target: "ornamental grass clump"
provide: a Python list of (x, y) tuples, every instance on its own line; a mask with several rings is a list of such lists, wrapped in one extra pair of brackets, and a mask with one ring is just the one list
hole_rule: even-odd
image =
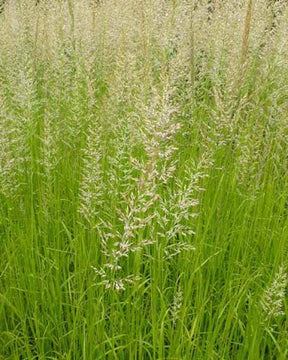
[[(288, 150), (288, 8), (286, 0), (56, 0), (0, 0), (0, 359), (118, 360), (135, 359), (233, 359), (286, 360), (288, 356), (287, 308)], [(267, 271), (273, 268), (270, 281)]]

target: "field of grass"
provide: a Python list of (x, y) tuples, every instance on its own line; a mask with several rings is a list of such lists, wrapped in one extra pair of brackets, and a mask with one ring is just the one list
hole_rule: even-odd
[(288, 359), (288, 66), (288, 8), (286, 0), (59, 0), (49, 1), (7, 0), (0, 15), (0, 212), (0, 360), (7, 360), (111, 360), (234, 360)]

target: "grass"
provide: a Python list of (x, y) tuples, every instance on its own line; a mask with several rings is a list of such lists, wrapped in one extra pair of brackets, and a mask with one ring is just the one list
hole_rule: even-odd
[(285, 1), (249, 0), (240, 2), (226, 1), (167, 1), (105, 0), (98, 2), (70, 0), (40, 3), (6, 0), (0, 18), (1, 205), (0, 270), (0, 360), (40, 359), (84, 360), (105, 359), (240, 359), (288, 359), (287, 297), (288, 205), (288, 113), (287, 8)]

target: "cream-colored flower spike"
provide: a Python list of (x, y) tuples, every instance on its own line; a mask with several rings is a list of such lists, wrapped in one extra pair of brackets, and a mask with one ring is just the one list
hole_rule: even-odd
[(270, 286), (268, 286), (264, 293), (262, 300), (262, 307), (266, 315), (266, 320), (271, 320), (285, 314), (284, 311), (284, 301), (286, 290), (287, 283), (288, 279), (287, 275), (287, 271), (284, 267), (280, 266), (280, 267), (274, 278), (274, 279)]

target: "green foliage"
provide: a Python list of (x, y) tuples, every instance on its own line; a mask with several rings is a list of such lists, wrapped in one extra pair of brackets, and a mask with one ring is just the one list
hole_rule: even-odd
[[(228, 0), (223, 6), (202, 1), (194, 8), (181, 1), (148, 1), (120, 0), (116, 2), (68, 1), (35, 6), (26, 1), (8, 2), (0, 24), (0, 123), (1, 130), (0, 189), (0, 360), (61, 359), (65, 360), (124, 359), (288, 359), (287, 299), (288, 169), (287, 156), (288, 146), (287, 35), (286, 8), (279, 3), (278, 19), (272, 34), (264, 26), (271, 16), (271, 7), (264, 11), (264, 0), (254, 4), (252, 22), (245, 24), (245, 6), (235, 9)], [(244, 39), (248, 52), (240, 57), (242, 31), (252, 34)], [(235, 23), (235, 14), (241, 19), (239, 29)]]

